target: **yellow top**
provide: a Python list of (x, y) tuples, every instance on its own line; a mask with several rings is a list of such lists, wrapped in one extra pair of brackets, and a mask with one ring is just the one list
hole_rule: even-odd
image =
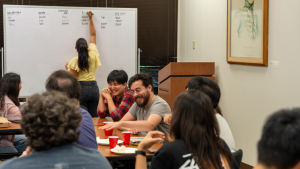
[(83, 71), (79, 69), (78, 64), (78, 56), (75, 57), (71, 59), (67, 66), (69, 72), (71, 68), (72, 69), (76, 71), (77, 71), (77, 77), (78, 81), (95, 81), (95, 72), (98, 67), (101, 66), (101, 62), (99, 58), (99, 55), (97, 47), (94, 43), (90, 43), (89, 46), (88, 50), (89, 58), (89, 71)]

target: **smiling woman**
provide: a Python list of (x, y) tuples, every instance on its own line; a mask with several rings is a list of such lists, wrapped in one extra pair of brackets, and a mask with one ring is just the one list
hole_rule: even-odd
[(127, 87), (127, 83), (128, 77), (127, 73), (123, 70), (113, 70), (108, 76), (107, 78), (108, 88), (103, 88), (101, 91), (98, 106), (98, 113), (99, 117), (103, 117), (102, 118), (107, 116), (111, 117), (115, 121), (121, 120), (123, 116), (127, 113), (129, 109), (132, 105), (134, 101), (133, 97), (132, 96)]

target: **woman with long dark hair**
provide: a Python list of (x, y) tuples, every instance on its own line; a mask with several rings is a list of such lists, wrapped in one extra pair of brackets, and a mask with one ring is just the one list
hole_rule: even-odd
[[(18, 100), (20, 89), (21, 91), (22, 85), (21, 79), (19, 75), (14, 73), (6, 73), (2, 78), (0, 81), (0, 116), (7, 118), (10, 121), (18, 122), (21, 120), (22, 116), (19, 108), (20, 104)], [(24, 136), (16, 135), (0, 135), (0, 153), (4, 153), (23, 152), (26, 148), (25, 142), (26, 138)]]
[(93, 21), (92, 17), (93, 15), (92, 11), (88, 11), (87, 14), (89, 18), (90, 22), (90, 42), (89, 46), (84, 38), (79, 38), (76, 42), (75, 48), (78, 52), (78, 56), (73, 58), (71, 61), (66, 64), (67, 71), (74, 75), (79, 81), (81, 86), (81, 90), (80, 105), (81, 105), (87, 108), (92, 117), (98, 117), (97, 112), (97, 107), (99, 99), (99, 89), (95, 80), (95, 72), (98, 67), (101, 66), (101, 62), (100, 62), (98, 50), (96, 44), (96, 32)]
[[(173, 109), (174, 111), (170, 126), (170, 133), (175, 139), (175, 141), (163, 145), (156, 153), (152, 160), (150, 168), (177, 169), (191, 168), (212, 169), (227, 169), (231, 168), (230, 163), (232, 159), (231, 153), (224, 148), (221, 140), (219, 137), (219, 127), (215, 116), (213, 107), (209, 97), (201, 91), (193, 90), (189, 90), (179, 95), (175, 101)], [(139, 144), (137, 153), (136, 168), (141, 169), (146, 168), (146, 160), (144, 156), (138, 154), (143, 154), (149, 147), (158, 141), (163, 141), (164, 134), (158, 131), (152, 131), (147, 134), (143, 141)]]

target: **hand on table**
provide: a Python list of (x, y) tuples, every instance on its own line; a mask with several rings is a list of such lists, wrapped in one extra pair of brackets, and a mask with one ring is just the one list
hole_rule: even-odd
[(172, 114), (168, 114), (164, 116), (164, 122), (168, 124), (170, 124), (172, 116)]
[(104, 129), (109, 130), (117, 128), (120, 128), (121, 126), (121, 122), (113, 122), (115, 123), (111, 123), (104, 125), (106, 126), (99, 127), (99, 129), (104, 130)]
[(139, 130), (129, 129), (130, 132), (131, 130), (131, 134), (136, 135), (137, 135), (141, 132)]
[(163, 141), (165, 137), (165, 134), (159, 131), (149, 131), (148, 133), (143, 140), (139, 143), (138, 148), (138, 150), (141, 150), (146, 152), (146, 150), (152, 146), (154, 144), (160, 141)]

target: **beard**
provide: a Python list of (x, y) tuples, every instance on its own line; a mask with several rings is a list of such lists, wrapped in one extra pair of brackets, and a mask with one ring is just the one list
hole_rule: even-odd
[[(150, 94), (147, 90), (147, 94), (146, 92), (145, 96), (142, 95), (135, 97), (135, 102), (136, 102), (138, 106), (142, 108), (146, 106), (145, 105), (148, 103), (150, 96)], [(138, 98), (142, 98), (145, 100), (141, 103), (137, 102), (136, 99), (138, 99)]]

